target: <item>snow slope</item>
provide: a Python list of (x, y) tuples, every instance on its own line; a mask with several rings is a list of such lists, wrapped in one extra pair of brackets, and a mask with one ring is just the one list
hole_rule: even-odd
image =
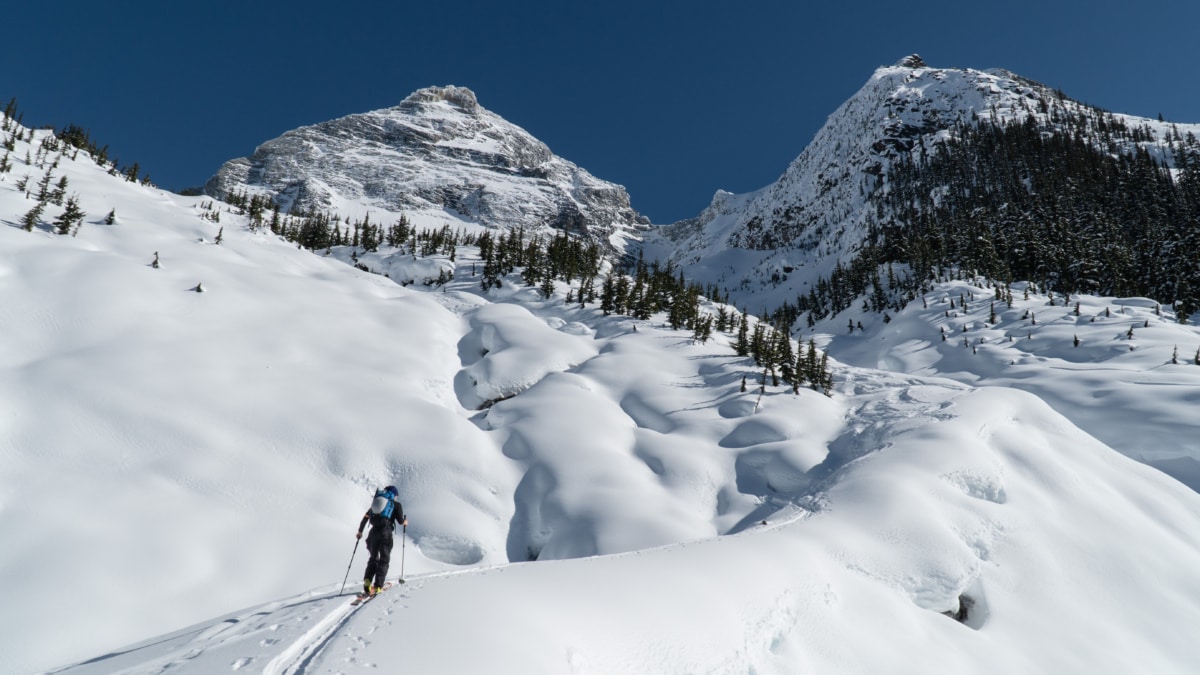
[[(874, 193), (887, 189), (886, 170), (901, 156), (919, 160), (952, 134), (956, 123), (1034, 119), (1061, 130), (1068, 115), (1095, 116), (1103, 112), (1068, 98), (1046, 86), (1003, 69), (934, 68), (913, 55), (875, 71), (861, 89), (830, 114), (824, 126), (774, 183), (742, 196), (718, 190), (709, 207), (696, 217), (653, 230), (646, 235), (647, 257), (675, 260), (690, 278), (724, 289), (739, 306), (776, 308), (806, 293), (821, 278), (828, 278), (838, 263), (846, 264), (855, 256), (867, 236), (869, 220), (876, 215)], [(1168, 140), (1174, 135), (1200, 134), (1200, 125), (1171, 123), (1128, 115), (1105, 113), (1129, 128), (1146, 131), (1148, 139), (1101, 145), (1106, 153), (1132, 153), (1136, 148), (1169, 165), (1175, 164)]]
[[(1049, 673), (1191, 672), (1195, 651), (1188, 629), (1200, 612), (1195, 493), (1105, 448), (1028, 395), (1004, 389), (968, 389), (941, 382), (891, 381), (874, 371), (855, 371), (854, 417), (872, 425), (866, 434), (849, 431), (837, 439), (860, 458), (838, 472), (814, 516), (793, 510), (740, 534), (611, 556), (499, 566), (459, 573), (408, 576), (407, 583), (354, 610), (332, 585), (105, 654), (62, 673), (160, 672), (176, 665), (192, 673), (244, 672), (291, 673), (396, 671), (474, 673), (894, 672)], [(959, 608), (960, 595), (972, 599), (964, 624), (941, 614)]]
[[(1053, 295), (1029, 292), (1027, 283), (1015, 284), (1013, 306), (995, 299), (995, 288), (981, 280), (946, 282), (889, 323), (879, 315), (850, 310), (818, 327), (828, 335), (823, 346), (843, 362), (905, 373), (945, 376), (975, 386), (1001, 386), (1033, 392), (1073, 422), (1123, 454), (1159, 468), (1196, 490), (1200, 490), (1200, 438), (1194, 406), (1200, 394), (1200, 326), (1179, 323), (1173, 311), (1145, 298), (1120, 298)], [(847, 331), (847, 321), (863, 324), (865, 330)]]
[[(836, 364), (834, 396), (757, 383), (754, 363), (733, 355), (727, 335), (696, 345), (690, 335), (564, 303), (565, 285), (548, 301), (517, 278), (483, 296), (469, 271), (477, 253), (466, 246), (456, 258), (457, 279), (443, 287), (402, 286), (339, 262), (244, 229), (238, 216), (224, 212), (220, 226), (203, 218), (205, 198), (181, 197), (111, 177), (81, 154), (58, 165), (88, 215), (77, 237), (18, 227), (32, 202), (12, 184), (43, 169), (25, 165), (23, 139), (0, 186), (0, 503), (0, 672), (352, 672), (365, 668), (434, 672), (918, 672), (954, 668), (971, 672), (1190, 672), (1196, 655), (1186, 628), (1200, 621), (1200, 495), (1163, 474), (1123, 457), (1096, 439), (1123, 421), (1101, 417), (1085, 432), (1026, 392), (956, 381), (953, 356), (906, 373)], [(365, 562), (352, 534), (375, 486), (397, 484), (411, 522), (391, 573), (410, 582), (352, 612), (338, 591), (347, 572), (351, 589)], [(1163, 408), (1184, 410), (1195, 390), (1180, 385), (1127, 401), (1147, 416)], [(881, 363), (899, 344), (880, 329), (858, 347)], [(1031, 358), (1021, 380), (1059, 381), (1052, 363)], [(1145, 364), (1112, 359), (1134, 388)], [(1176, 418), (1163, 424), (1181, 436), (1195, 428)], [(1063, 359), (1075, 348), (1056, 341), (1045, 348)], [(948, 617), (970, 603), (964, 624)], [(930, 319), (914, 306), (911, 327)], [(115, 207), (115, 225), (100, 222)]]
[[(955, 123), (984, 119), (1001, 121), (1031, 118), (1058, 126), (1067, 113), (1096, 114), (1096, 110), (1004, 69), (932, 68), (914, 55), (877, 69), (859, 91), (831, 114), (823, 128), (774, 184), (740, 196), (718, 190), (711, 205), (696, 218), (659, 228), (646, 237), (647, 256), (674, 259), (692, 280), (724, 289), (739, 307), (774, 309), (806, 293), (838, 263), (848, 263), (865, 237), (867, 218), (874, 215), (872, 192), (887, 186), (880, 177), (901, 154), (920, 156), (949, 135)], [(1013, 387), (1036, 393), (1069, 419), (1126, 455), (1150, 463), (1200, 490), (1200, 445), (1190, 395), (1175, 404), (1148, 405), (1145, 397), (1200, 385), (1200, 369), (1170, 364), (1174, 351), (1182, 364), (1193, 364), (1200, 346), (1200, 333), (1192, 326), (1178, 326), (1169, 307), (1157, 313), (1152, 299), (1084, 298), (1080, 317), (1041, 293), (1001, 309), (998, 324), (987, 326), (993, 289), (980, 285), (952, 284), (935, 295), (936, 305), (885, 327), (881, 316), (848, 310), (815, 327), (832, 338), (825, 343), (832, 356), (845, 363), (912, 373), (947, 375), (971, 384)], [(1106, 152), (1144, 151), (1169, 165), (1175, 161), (1167, 141), (1174, 135), (1200, 134), (1200, 125), (1177, 124), (1115, 113), (1106, 113), (1129, 128), (1146, 131), (1145, 140), (1112, 142)], [(973, 310), (945, 316), (950, 298), (964, 293), (973, 299)], [(966, 359), (961, 344), (965, 336), (982, 356)], [(847, 322), (865, 324), (867, 333), (847, 332)], [(1080, 348), (1069, 347), (1077, 334), (1082, 340)], [(1130, 341), (1124, 333), (1133, 325), (1136, 336)], [(1032, 338), (1007, 344), (1010, 336)], [(940, 330), (951, 337), (942, 343)]]

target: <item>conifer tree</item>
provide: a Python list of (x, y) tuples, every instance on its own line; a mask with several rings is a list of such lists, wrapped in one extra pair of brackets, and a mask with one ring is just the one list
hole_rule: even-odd
[(822, 353), (818, 370), (820, 381), (821, 390), (828, 396), (832, 395), (833, 385), (832, 373), (829, 367), (828, 353)]
[(50, 194), (49, 186), (52, 179), (52, 173), (48, 170), (39, 181), (37, 186), (38, 190), (36, 198), (38, 202), (43, 203), (47, 202), (49, 200)]
[(729, 327), (729, 313), (724, 305), (720, 305), (717, 309), (716, 322), (715, 329), (719, 332), (727, 332)]
[(54, 221), (55, 229), (56, 233), (61, 235), (71, 234), (74, 229), (79, 225), (86, 214), (80, 209), (76, 197), (73, 196), (68, 199), (63, 212)]
[(713, 317), (710, 315), (698, 320), (694, 322), (693, 333), (693, 342), (699, 342), (706, 345), (707, 340), (711, 337), (713, 325)]
[(616, 293), (616, 285), (612, 273), (606, 276), (602, 285), (600, 306), (603, 313), (606, 316), (613, 314), (616, 309), (615, 297)]
[(775, 361), (779, 366), (780, 374), (785, 381), (791, 382), (795, 379), (794, 366), (795, 357), (791, 344), (791, 340), (786, 330), (781, 328), (777, 331), (778, 339), (778, 344), (775, 351), (776, 353)]
[(21, 221), (23, 229), (32, 232), (36, 225), (41, 221), (41, 217), (45, 207), (44, 202), (39, 202), (22, 217)]
[(54, 189), (50, 192), (49, 201), (54, 204), (59, 206), (63, 205), (63, 201), (68, 183), (68, 180), (66, 176), (62, 176)]
[(819, 366), (819, 359), (817, 349), (815, 343), (815, 338), (811, 338), (808, 343), (803, 366), (802, 371), (806, 380), (810, 383), (811, 388), (815, 390), (819, 388), (821, 380)]
[(751, 344), (749, 338), (749, 325), (748, 314), (743, 312), (738, 320), (738, 331), (735, 346), (735, 353), (739, 356), (743, 357), (749, 355), (751, 350)]
[(615, 282), (614, 299), (614, 313), (619, 314), (625, 314), (630, 305), (630, 285), (629, 278), (624, 275), (619, 275)]

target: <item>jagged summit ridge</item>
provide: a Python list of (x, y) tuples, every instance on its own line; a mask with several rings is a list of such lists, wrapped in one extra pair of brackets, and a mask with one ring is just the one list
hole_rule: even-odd
[(416, 91), (409, 95), (400, 105), (411, 108), (424, 104), (436, 103), (441, 101), (445, 101), (469, 114), (476, 114), (481, 110), (475, 92), (465, 87), (459, 87), (452, 85), (438, 87), (427, 87)]
[(282, 210), (330, 210), (356, 218), (366, 214), (422, 214), (451, 224), (469, 222), (493, 228), (549, 228), (582, 234), (617, 249), (650, 223), (632, 208), (624, 187), (601, 180), (555, 154), (537, 138), (479, 105), (475, 92), (462, 86), (420, 88), (394, 107), (349, 116), (292, 130), (259, 146), (251, 156), (227, 161), (205, 185), (204, 192), (218, 197), (243, 191), (271, 195)]
[[(1042, 84), (1000, 69), (933, 68), (915, 54), (876, 69), (864, 86), (833, 113), (804, 150), (774, 183), (754, 192), (735, 196), (719, 191), (710, 206), (697, 217), (659, 229), (648, 238), (649, 247), (684, 267), (685, 275), (728, 289), (736, 300), (772, 308), (808, 292), (812, 284), (853, 259), (862, 246), (875, 210), (875, 197), (888, 189), (888, 170), (900, 159), (928, 157), (941, 142), (953, 138), (957, 127), (983, 121), (1022, 121), (1030, 117), (1051, 128), (1075, 112), (1093, 118), (1101, 113)], [(1117, 114), (1131, 127), (1146, 127), (1152, 137), (1134, 146), (1105, 148), (1109, 153), (1143, 150), (1169, 164), (1171, 151), (1161, 142), (1173, 125)], [(1197, 125), (1177, 125), (1184, 132)]]

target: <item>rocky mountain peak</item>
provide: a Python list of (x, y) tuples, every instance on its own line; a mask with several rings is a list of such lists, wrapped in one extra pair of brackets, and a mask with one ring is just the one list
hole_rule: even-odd
[(909, 68), (925, 68), (927, 66), (923, 59), (917, 54), (912, 54), (899, 60), (895, 65), (896, 67)]
[(417, 90), (404, 99), (400, 107), (409, 107), (440, 102), (445, 102), (468, 114), (478, 114), (481, 109), (474, 91), (467, 88), (450, 85), (438, 87), (428, 87)]
[[(1002, 69), (984, 70), (930, 67), (915, 53), (892, 65), (879, 67), (860, 90), (833, 112), (811, 142), (774, 183), (754, 192), (735, 196), (719, 193), (711, 206), (698, 216), (654, 231), (647, 244), (653, 251), (680, 265), (687, 276), (728, 289), (736, 301), (771, 307), (792, 301), (858, 255), (869, 237), (873, 219), (878, 219), (879, 198), (889, 192), (891, 168), (910, 159), (920, 162), (933, 156), (940, 144), (955, 138), (960, 129), (980, 123), (1032, 122), (1051, 133), (1068, 132), (1069, 119), (1088, 121), (1083, 132), (1097, 134), (1114, 121), (1101, 119), (1101, 112), (1072, 100), (1046, 86)], [(1172, 154), (1160, 143), (1170, 130), (1167, 125), (1121, 115), (1121, 124), (1142, 129), (1124, 140), (1109, 141), (1104, 151), (1131, 154), (1139, 148), (1168, 163)]]
[(350, 218), (360, 218), (369, 213), (376, 222), (403, 214), (426, 226), (474, 224), (492, 228), (569, 231), (619, 251), (649, 225), (649, 220), (632, 209), (624, 187), (599, 179), (559, 156), (523, 129), (482, 107), (470, 88), (452, 86), (421, 88), (391, 108), (362, 113), (292, 130), (259, 146), (251, 156), (230, 160), (205, 184), (204, 192), (218, 198), (237, 193), (266, 194), (284, 211), (328, 210)]

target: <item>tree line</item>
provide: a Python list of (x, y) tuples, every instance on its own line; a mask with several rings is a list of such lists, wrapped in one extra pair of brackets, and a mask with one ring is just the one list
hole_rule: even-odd
[(1006, 121), (991, 119), (956, 125), (947, 141), (898, 157), (870, 194), (871, 212), (866, 216), (867, 236), (856, 256), (816, 283), (809, 292), (771, 312), (776, 319), (793, 321), (806, 314), (809, 323), (835, 315), (865, 296), (864, 309), (885, 313), (904, 307), (947, 268), (959, 268), (1005, 283), (1025, 279), (1048, 291), (1150, 297), (1173, 305), (1180, 322), (1200, 311), (1200, 267), (1194, 260), (1200, 245), (1200, 140), (1171, 127), (1161, 140), (1147, 126), (1132, 126), (1106, 112), (1052, 107), (1047, 114)]

